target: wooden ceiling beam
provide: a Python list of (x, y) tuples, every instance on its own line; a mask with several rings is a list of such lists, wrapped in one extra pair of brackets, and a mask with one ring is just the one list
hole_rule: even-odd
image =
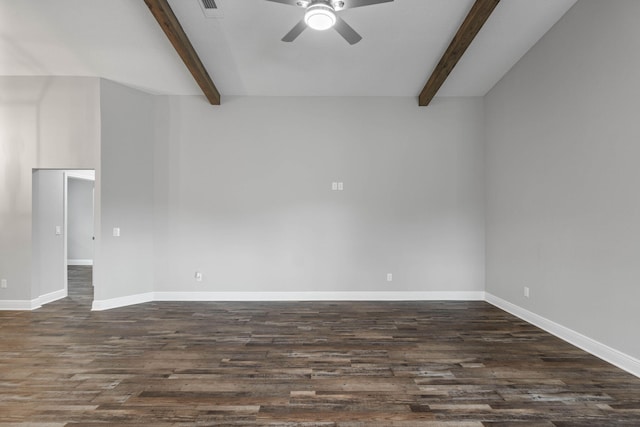
[(214, 84), (178, 20), (167, 1), (168, 0), (144, 0), (158, 23), (193, 76), (199, 86), (208, 100), (213, 105), (220, 105), (220, 94)]
[(445, 52), (437, 65), (419, 96), (419, 106), (428, 106), (455, 66), (461, 58), (497, 5), (500, 0), (476, 0), (474, 4)]

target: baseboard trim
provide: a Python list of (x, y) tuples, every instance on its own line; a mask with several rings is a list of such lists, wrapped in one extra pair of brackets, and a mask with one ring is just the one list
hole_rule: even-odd
[(94, 300), (92, 306), (92, 311), (99, 311), (118, 308), (126, 306), (139, 304), (148, 302), (152, 302), (154, 299), (154, 292), (147, 292), (149, 293), (144, 293), (114, 298), (103, 300)]
[(0, 311), (29, 311), (38, 309), (43, 305), (66, 297), (68, 292), (64, 289), (59, 290), (43, 295), (31, 300), (0, 300)]
[(213, 302), (217, 301), (226, 302), (236, 301), (240, 302), (249, 301), (421, 301), (440, 300), (479, 301), (484, 300), (484, 292), (387, 292), (382, 291), (378, 292), (154, 292), (154, 301), (205, 301)]
[(534, 325), (583, 350), (603, 360), (640, 378), (640, 360), (628, 355), (568, 328), (536, 314), (521, 307), (486, 292), (486, 301), (491, 304), (525, 321)]
[(39, 308), (43, 305), (53, 302), (57, 300), (65, 298), (67, 295), (67, 289), (63, 289), (56, 291), (43, 295), (42, 295), (35, 299), (31, 301), (33, 309)]
[[(438, 301), (481, 301), (485, 299), (485, 293), (481, 291), (462, 291), (406, 292), (388, 292), (381, 291), (377, 292), (151, 292), (102, 300), (93, 300), (92, 311), (99, 311), (155, 301), (200, 301), (204, 302), (257, 301)], [(60, 290), (39, 297), (33, 300), (0, 300), (0, 310), (35, 310), (43, 305), (67, 297), (66, 290)]]
[(460, 292), (152, 292), (103, 300), (94, 300), (92, 310), (99, 311), (155, 301), (226, 302), (236, 301), (241, 302), (248, 301), (426, 301), (435, 300), (480, 301), (484, 300), (484, 292), (467, 292)]
[(67, 261), (67, 265), (72, 266), (92, 266), (93, 264), (93, 260), (91, 259), (68, 259)]

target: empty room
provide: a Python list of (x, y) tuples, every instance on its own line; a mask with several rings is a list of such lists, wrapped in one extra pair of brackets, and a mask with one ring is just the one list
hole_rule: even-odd
[(0, 0), (0, 427), (127, 426), (583, 426), (640, 425), (640, 167), (640, 30), (637, 0)]

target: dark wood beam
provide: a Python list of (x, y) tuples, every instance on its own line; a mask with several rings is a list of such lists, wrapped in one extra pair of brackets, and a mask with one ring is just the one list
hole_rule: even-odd
[(167, 1), (168, 0), (144, 0), (149, 9), (164, 32), (204, 93), (209, 102), (213, 105), (220, 105), (220, 94), (214, 84), (178, 20)]
[(419, 96), (419, 106), (427, 106), (444, 83), (451, 72), (493, 11), (500, 0), (476, 0), (474, 4), (445, 52), (437, 65)]

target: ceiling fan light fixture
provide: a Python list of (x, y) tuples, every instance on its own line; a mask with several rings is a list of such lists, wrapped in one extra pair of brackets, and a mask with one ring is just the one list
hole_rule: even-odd
[(315, 30), (326, 30), (334, 26), (336, 22), (336, 16), (332, 7), (322, 3), (316, 3), (308, 7), (305, 13), (304, 20), (307, 26)]

